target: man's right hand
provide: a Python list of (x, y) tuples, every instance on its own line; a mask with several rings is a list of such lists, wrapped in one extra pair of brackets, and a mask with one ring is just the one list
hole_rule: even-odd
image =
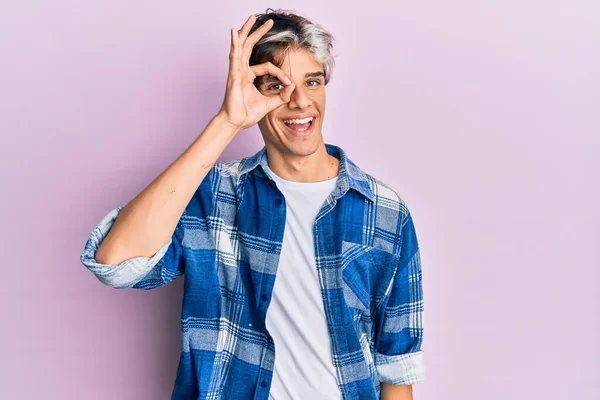
[[(269, 112), (285, 103), (289, 102), (295, 86), (281, 69), (269, 62), (252, 66), (248, 64), (254, 46), (260, 39), (274, 25), (272, 20), (267, 21), (249, 36), (248, 34), (255, 22), (255, 16), (251, 15), (238, 33), (237, 29), (231, 28), (231, 46), (229, 58), (229, 71), (224, 101), (219, 113), (224, 116), (227, 122), (240, 130), (253, 126)], [(268, 74), (278, 78), (285, 87), (278, 95), (270, 96), (263, 95), (254, 85), (255, 77)]]

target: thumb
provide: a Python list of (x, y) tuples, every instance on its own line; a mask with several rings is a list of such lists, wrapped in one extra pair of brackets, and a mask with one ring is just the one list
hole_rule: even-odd
[(285, 87), (283, 91), (277, 96), (267, 97), (267, 112), (269, 112), (283, 104), (287, 103), (291, 100), (291, 95), (295, 88), (295, 84), (291, 82), (291, 84)]

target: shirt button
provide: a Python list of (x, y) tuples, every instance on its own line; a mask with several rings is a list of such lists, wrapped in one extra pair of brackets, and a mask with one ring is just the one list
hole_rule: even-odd
[(268, 297), (267, 296), (263, 294), (263, 296), (262, 294), (260, 298), (263, 302), (267, 301)]
[(267, 382), (264, 380), (260, 382), (260, 384), (262, 388), (266, 388), (267, 386)]

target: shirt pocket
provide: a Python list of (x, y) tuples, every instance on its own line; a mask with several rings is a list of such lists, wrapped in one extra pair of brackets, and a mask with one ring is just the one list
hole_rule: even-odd
[(342, 241), (341, 265), (342, 275), (342, 287), (345, 301), (348, 306), (370, 315), (372, 311), (375, 311), (384, 299), (388, 291), (393, 276), (398, 264), (399, 256), (378, 248), (353, 242)]

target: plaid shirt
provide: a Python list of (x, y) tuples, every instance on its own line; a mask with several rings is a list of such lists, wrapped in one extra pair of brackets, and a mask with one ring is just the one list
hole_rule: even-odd
[[(275, 356), (275, 345), (265, 326), (265, 318), (273, 290), (286, 219), (286, 202), (275, 183), (264, 171), (267, 161), (265, 147), (250, 157), (214, 165), (189, 202), (169, 242), (152, 257), (135, 257), (117, 265), (96, 264), (95, 253), (123, 206), (112, 210), (91, 233), (81, 257), (82, 263), (103, 283), (115, 288), (151, 289), (161, 287), (185, 273), (182, 313), (181, 355), (171, 399), (268, 399)], [(419, 249), (411, 214), (396, 192), (355, 165), (340, 147), (326, 143), (327, 152), (340, 160), (339, 174), (335, 188), (323, 205), (313, 225), (315, 258), (338, 383), (343, 399), (379, 399), (380, 381), (395, 384), (424, 383), (424, 355), (421, 349), (423, 334), (423, 300)]]

